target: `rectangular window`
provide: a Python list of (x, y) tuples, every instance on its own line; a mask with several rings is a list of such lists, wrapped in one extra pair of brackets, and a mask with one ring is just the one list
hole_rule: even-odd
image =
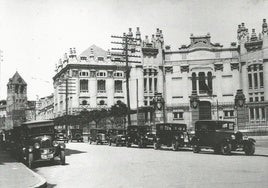
[(253, 102), (253, 97), (250, 97), (249, 100), (251, 102)]
[(262, 119), (265, 120), (266, 119), (265, 114), (265, 108), (263, 108), (265, 107), (261, 108)]
[(157, 78), (154, 78), (154, 88), (155, 90), (153, 91), (157, 92)]
[(173, 117), (174, 119), (178, 119), (178, 112), (173, 112)]
[(122, 93), (123, 92), (122, 89), (122, 81), (120, 80), (116, 80), (115, 83), (115, 93)]
[(147, 80), (148, 79), (144, 78), (144, 91), (147, 92)]
[(254, 120), (254, 108), (250, 108), (250, 119), (253, 120)]
[(254, 73), (254, 87), (255, 89), (258, 88), (258, 77), (257, 73)]
[(256, 115), (256, 119), (259, 120), (260, 118), (259, 108), (255, 108)]
[(152, 92), (152, 78), (149, 78), (149, 92)]
[(248, 74), (249, 88), (250, 90), (252, 87), (252, 75), (250, 74)]
[(97, 92), (100, 93), (105, 93), (106, 92), (105, 81), (106, 80), (98, 80), (97, 83)]
[(259, 73), (260, 79), (260, 87), (263, 88), (263, 72), (261, 72)]
[(261, 101), (264, 101), (264, 96), (261, 96)]
[(255, 97), (255, 101), (258, 102), (258, 97)]
[(232, 109), (230, 112), (230, 117), (233, 117), (234, 115), (234, 111)]
[(88, 92), (88, 80), (80, 80), (80, 92)]
[(179, 112), (179, 119), (183, 119), (183, 112)]

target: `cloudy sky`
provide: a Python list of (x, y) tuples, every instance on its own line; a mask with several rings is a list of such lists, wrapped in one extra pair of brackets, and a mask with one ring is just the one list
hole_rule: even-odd
[(36, 99), (36, 95), (43, 97), (53, 92), (52, 79), (54, 72), (55, 64), (70, 47), (76, 47), (78, 54), (94, 43), (106, 50), (112, 47), (110, 35), (120, 35), (124, 32), (127, 32), (129, 27), (135, 28), (140, 27), (142, 36), (154, 34), (157, 27), (163, 30), (166, 45), (171, 45), (172, 49), (176, 49), (183, 44), (188, 44), (190, 34), (201, 35), (209, 32), (212, 37), (212, 42), (220, 42), (225, 46), (229, 46), (231, 42), (236, 41), (236, 35), (237, 25), (244, 21), (249, 29), (256, 28), (257, 33), (261, 31), (262, 18), (268, 18), (268, 1), (264, 0), (161, 0), (43, 0), (0, 0), (0, 48), (3, 52), (3, 61), (1, 62), (0, 83), (0, 99), (6, 99), (6, 85), (9, 79), (17, 70), (28, 84), (28, 98), (32, 100)]

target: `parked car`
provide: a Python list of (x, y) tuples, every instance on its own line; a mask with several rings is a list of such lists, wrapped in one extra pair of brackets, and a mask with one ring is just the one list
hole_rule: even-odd
[(75, 140), (78, 142), (83, 142), (83, 130), (81, 129), (72, 129), (70, 130), (71, 134), (70, 136), (71, 138), (70, 137), (71, 143), (74, 139)]
[(195, 123), (195, 135), (192, 140), (193, 148), (193, 153), (198, 153), (203, 148), (213, 149), (215, 153), (220, 153), (224, 155), (228, 155), (231, 154), (231, 151), (244, 151), (246, 155), (253, 155), (255, 152), (255, 140), (251, 138), (248, 138), (240, 132), (234, 132), (234, 126), (235, 126), (234, 122), (229, 121), (211, 120), (200, 120)]
[(180, 148), (185, 147), (189, 147), (191, 146), (190, 142), (190, 138), (188, 133), (186, 124), (172, 123), (159, 123), (161, 124), (156, 124), (156, 134), (154, 142), (154, 149), (160, 149), (162, 145), (169, 147), (173, 146), (172, 147), (173, 150), (176, 151)]
[(28, 166), (30, 168), (32, 168), (33, 163), (37, 161), (51, 161), (58, 157), (59, 157), (62, 165), (66, 164), (65, 163), (65, 143), (58, 143), (55, 137), (54, 121), (50, 120), (43, 120), (41, 121), (34, 121), (22, 123), (21, 127), (21, 131), (18, 140), (19, 145), (17, 145), (17, 153), (20, 159), (24, 161)]
[(67, 142), (68, 144), (68, 140), (67, 131), (64, 129), (56, 129), (56, 131), (55, 132), (57, 141), (63, 141), (64, 143)]
[(151, 127), (147, 126), (128, 126), (127, 129), (127, 147), (131, 147), (132, 144), (134, 144), (138, 145), (139, 148), (146, 147), (148, 146), (146, 145), (153, 145), (154, 143), (154, 134), (152, 134), (151, 129)]
[(110, 147), (112, 144), (116, 144), (116, 146), (122, 145), (126, 145), (126, 130), (124, 129), (109, 129), (107, 132), (108, 136), (107, 134), (108, 138)]
[(92, 142), (96, 142), (96, 144), (103, 144), (108, 142), (106, 133), (106, 129), (98, 128), (94, 128), (96, 129), (90, 129), (89, 143), (91, 144)]

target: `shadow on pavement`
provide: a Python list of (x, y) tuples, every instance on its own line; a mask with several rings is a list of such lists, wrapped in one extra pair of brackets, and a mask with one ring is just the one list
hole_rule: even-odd
[(0, 165), (4, 165), (5, 163), (9, 163), (16, 162), (16, 160), (10, 155), (9, 151), (7, 151), (0, 149)]
[(65, 156), (70, 156), (71, 155), (76, 154), (87, 153), (84, 151), (82, 151), (70, 149), (66, 148), (65, 151)]
[(47, 183), (47, 184), (46, 188), (53, 188), (57, 186), (57, 184), (53, 184)]
[[(266, 154), (256, 154), (249, 156), (244, 154), (246, 153), (243, 152), (232, 152), (231, 155), (228, 156), (237, 156), (252, 157), (268, 157), (268, 155)], [(202, 151), (196, 154), (207, 154), (216, 155), (220, 155), (225, 156), (221, 154), (215, 153), (212, 151)], [(226, 156), (227, 156), (229, 155), (224, 155)]]

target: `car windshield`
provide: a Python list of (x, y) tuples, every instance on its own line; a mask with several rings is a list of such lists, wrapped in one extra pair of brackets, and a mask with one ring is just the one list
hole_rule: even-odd
[(54, 132), (54, 127), (50, 126), (46, 126), (44, 127), (36, 127), (29, 129), (29, 134), (32, 135), (36, 135), (49, 134), (53, 134)]
[(221, 124), (219, 128), (221, 129), (230, 130), (234, 130), (234, 123), (224, 123), (222, 124)]

